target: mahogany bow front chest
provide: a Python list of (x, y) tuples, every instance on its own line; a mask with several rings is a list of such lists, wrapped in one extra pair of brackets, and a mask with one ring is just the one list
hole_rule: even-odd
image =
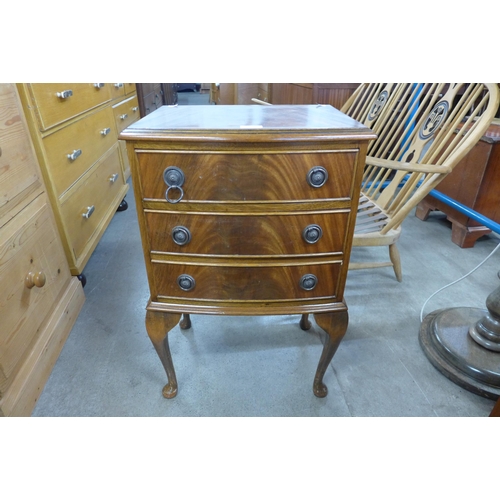
[(302, 314), (301, 328), (308, 329), (307, 314), (313, 313), (316, 321), (328, 334), (314, 380), (313, 389), (318, 398), (325, 396), (328, 390), (321, 380), (347, 328), (347, 307), (343, 297), (367, 144), (375, 136), (372, 131), (330, 106), (303, 105), (263, 106), (254, 105), (208, 106), (164, 106), (125, 129), (120, 136), (127, 144), (151, 297), (146, 309), (146, 328), (167, 373), (168, 381), (162, 392), (167, 399), (177, 394), (177, 382), (168, 343), (168, 332), (182, 320), (180, 328), (189, 328), (191, 314), (242, 315), (265, 315)]

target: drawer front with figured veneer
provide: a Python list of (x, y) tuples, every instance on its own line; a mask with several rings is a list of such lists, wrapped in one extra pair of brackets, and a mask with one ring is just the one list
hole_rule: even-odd
[(153, 262), (152, 266), (155, 286), (159, 297), (173, 297), (191, 299), (219, 300), (223, 301), (240, 300), (250, 301), (307, 299), (322, 298), (334, 298), (336, 294), (341, 263), (290, 265), (278, 265), (268, 261), (253, 265), (241, 262), (230, 265), (220, 265), (191, 265)]
[(0, 229), (0, 279), (3, 289), (0, 298), (0, 397), (10, 383), (10, 378), (29, 350), (44, 320), (58, 300), (61, 292), (71, 278), (64, 253), (60, 243), (59, 236), (51, 215), (46, 195), (42, 194), (22, 211), (18, 215), (15, 219)]
[(109, 84), (77, 83), (33, 83), (28, 85), (34, 101), (41, 131), (46, 130), (71, 118), (79, 115), (110, 100), (111, 99), (110, 88)]
[[(139, 166), (143, 197), (149, 199), (165, 199), (166, 183), (166, 170), (175, 167), (181, 171), (183, 179), (182, 187), (184, 200), (228, 201), (264, 201), (308, 200), (342, 198), (348, 199), (352, 197), (352, 175), (357, 156), (357, 150), (320, 153), (256, 154), (220, 154), (216, 153), (190, 154), (157, 152), (138, 153)], [(179, 195), (172, 191), (172, 199)]]
[(64, 225), (67, 233), (69, 244), (76, 259), (79, 259), (92, 238), (95, 231), (101, 225), (104, 218), (112, 205), (114, 200), (119, 194), (123, 186), (123, 180), (119, 156), (118, 146), (116, 145), (107, 156), (103, 157), (81, 180), (73, 190), (65, 198), (61, 205), (61, 212)]
[(270, 215), (265, 213), (261, 215), (193, 214), (150, 212), (146, 211), (145, 216), (147, 231), (152, 251), (212, 255), (286, 255), (336, 253), (342, 254), (349, 212), (345, 211), (335, 213)]
[(45, 150), (51, 169), (52, 183), (58, 196), (65, 191), (94, 164), (97, 160), (117, 142), (117, 133), (111, 108), (107, 107), (88, 115), (74, 123), (48, 136), (43, 139)]

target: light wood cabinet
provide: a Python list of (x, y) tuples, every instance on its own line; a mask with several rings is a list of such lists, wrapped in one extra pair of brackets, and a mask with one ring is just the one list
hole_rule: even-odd
[(15, 84), (0, 84), (0, 416), (29, 416), (84, 302), (83, 290), (80, 281), (71, 275), (54, 217), (47, 195)]
[(130, 174), (128, 159), (124, 153), (124, 145), (118, 139), (118, 133), (139, 118), (139, 110), (134, 84), (118, 83), (27, 83), (17, 84), (51, 204), (53, 208), (69, 266), (73, 275), (81, 275), (87, 262), (118, 207), (127, 207), (124, 198), (128, 190), (126, 181)]

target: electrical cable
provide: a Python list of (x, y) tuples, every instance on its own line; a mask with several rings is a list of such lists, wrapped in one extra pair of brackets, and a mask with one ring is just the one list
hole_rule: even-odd
[(446, 285), (435, 292), (425, 301), (421, 309), (420, 314), (420, 321), (423, 322), (423, 312), (425, 307), (430, 300), (437, 294), (443, 290), (461, 281), (470, 275), (474, 272), (486, 262), (500, 247), (500, 242), (487, 257), (479, 264), (473, 269), (465, 275), (458, 279), (453, 282)]

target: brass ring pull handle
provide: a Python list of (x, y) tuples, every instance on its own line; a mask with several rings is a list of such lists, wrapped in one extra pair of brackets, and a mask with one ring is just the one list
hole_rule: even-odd
[(172, 233), (172, 238), (175, 243), (180, 246), (182, 246), (188, 244), (191, 240), (191, 235), (190, 230), (183, 226), (177, 226), (173, 228)]
[[(166, 200), (170, 203), (177, 203), (184, 197), (184, 192), (181, 186), (184, 184), (185, 178), (184, 174), (180, 168), (173, 166), (171, 166), (166, 168), (163, 175), (164, 181), (167, 184), (168, 188), (166, 191), (165, 196)], [(173, 199), (169, 197), (169, 192), (173, 189), (177, 189), (180, 191), (180, 195), (177, 199)]]
[(45, 285), (46, 281), (46, 276), (42, 271), (36, 272), (38, 273), (30, 272), (28, 273), (25, 278), (25, 286), (29, 289), (33, 288), (35, 286), (39, 288), (43, 287)]
[(316, 286), (318, 282), (318, 278), (313, 274), (305, 274), (307, 275), (302, 276), (299, 283), (301, 288), (304, 290), (308, 291), (313, 290)]
[(317, 243), (322, 236), (323, 234), (322, 228), (319, 225), (315, 224), (311, 224), (306, 227), (303, 231), (302, 235), (304, 239), (307, 243), (312, 244)]
[(194, 289), (195, 285), (195, 281), (193, 277), (184, 273), (177, 278), (177, 283), (181, 290), (186, 291), (190, 291)]
[[(179, 186), (171, 186), (167, 188), (165, 195), (167, 202), (172, 203), (174, 204), (180, 202), (184, 195), (184, 193), (183, 189)], [(173, 189), (178, 189), (180, 192), (180, 196), (176, 199), (169, 198), (169, 192)]]
[(318, 188), (324, 185), (328, 178), (328, 173), (324, 167), (320, 166), (315, 166), (308, 172), (307, 177), (307, 182), (311, 187)]

